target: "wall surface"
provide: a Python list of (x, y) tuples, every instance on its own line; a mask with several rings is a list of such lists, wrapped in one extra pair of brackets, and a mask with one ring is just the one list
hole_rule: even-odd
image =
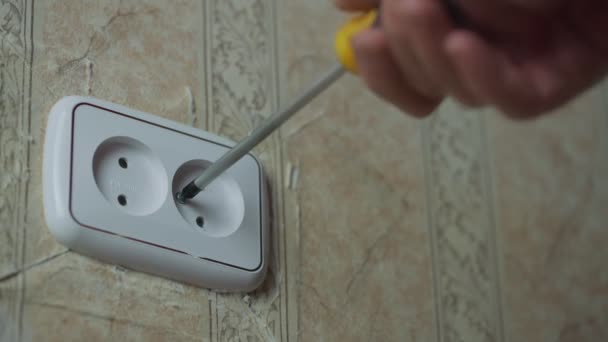
[(91, 95), (201, 128), (238, 140), (333, 64), (332, 34), (346, 16), (334, 10), (330, 0), (203, 0), (159, 1), (1, 0), (0, 5), (0, 341), (190, 341), (601, 341), (608, 340), (608, 105), (606, 86), (598, 86), (555, 114), (536, 121), (516, 124), (491, 111), (473, 112), (447, 101), (431, 118), (421, 121), (406, 117), (368, 93), (356, 77), (346, 76), (256, 149), (271, 181), (273, 208), (273, 242), (271, 271), (262, 288), (251, 294), (220, 294), (102, 263), (66, 250), (53, 239), (44, 224), (41, 194), (42, 145), (47, 114), (52, 104), (64, 95)]

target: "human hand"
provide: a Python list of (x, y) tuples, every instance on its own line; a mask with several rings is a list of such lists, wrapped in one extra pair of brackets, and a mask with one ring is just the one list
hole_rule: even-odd
[[(473, 107), (494, 106), (513, 118), (526, 118), (538, 116), (564, 104), (601, 79), (608, 70), (608, 40), (604, 39), (608, 32), (608, 0), (460, 0), (459, 5), (467, 19), (467, 27), (456, 27), (451, 21), (441, 0), (383, 0), (381, 8), (382, 28), (374, 28), (361, 32), (352, 39), (359, 73), (371, 89), (381, 97), (408, 113), (420, 117), (430, 114), (445, 97), (452, 96), (464, 104)], [(379, 6), (380, 0), (336, 0), (339, 7), (348, 10), (368, 10)]]

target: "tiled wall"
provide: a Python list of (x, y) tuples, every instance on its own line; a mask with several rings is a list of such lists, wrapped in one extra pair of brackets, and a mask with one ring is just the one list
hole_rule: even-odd
[(9, 0), (0, 3), (0, 341), (160, 340), (251, 341), (589, 341), (608, 340), (608, 152), (608, 101), (602, 85), (551, 116), (532, 122), (512, 122), (491, 111), (471, 112), (448, 101), (429, 119), (421, 121), (404, 116), (366, 91), (357, 77), (345, 76), (256, 149), (271, 182), (273, 207), (272, 266), (267, 280), (257, 292), (248, 294), (220, 294), (101, 263), (66, 250), (51, 237), (44, 223), (41, 196), (41, 160), (46, 116), (51, 105), (63, 95), (91, 95), (239, 139), (334, 63), (332, 43), (334, 29), (345, 19), (328, 1), (228, 0), (139, 1)]

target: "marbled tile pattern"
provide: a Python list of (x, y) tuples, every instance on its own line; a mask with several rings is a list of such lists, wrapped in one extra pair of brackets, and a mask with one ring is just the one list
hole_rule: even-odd
[(345, 16), (334, 9), (330, 1), (228, 0), (49, 1), (11, 0), (0, 2), (0, 341), (103, 341), (112, 339), (134, 341), (511, 341), (608, 341), (608, 180), (608, 94), (605, 86), (599, 86), (554, 114), (532, 122), (513, 122), (491, 111), (471, 112), (448, 101), (431, 118), (421, 121), (408, 118), (367, 92), (356, 77), (346, 76), (256, 149), (264, 164), (271, 186), (273, 205), (271, 271), (261, 289), (249, 294), (220, 294), (108, 265), (66, 250), (51, 237), (44, 223), (41, 196), (41, 160), (46, 116), (51, 105), (64, 95), (91, 95), (239, 139), (333, 64), (332, 34)]
[(550, 117), (525, 126), (513, 124), (495, 116), (488, 120), (495, 181), (495, 191), (498, 222), (502, 236), (502, 254), (504, 271), (503, 290), (506, 332), (511, 341), (531, 340), (540, 341), (608, 341), (608, 268), (605, 261), (608, 257), (608, 184), (605, 176), (608, 171), (608, 152), (606, 100), (605, 90), (601, 87), (590, 92), (574, 103)]

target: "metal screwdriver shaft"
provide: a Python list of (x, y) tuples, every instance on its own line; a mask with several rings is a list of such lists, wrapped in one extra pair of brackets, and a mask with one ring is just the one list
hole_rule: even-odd
[(191, 182), (181, 191), (176, 194), (176, 199), (181, 203), (185, 203), (185, 201), (192, 198), (205, 188), (217, 177), (239, 160), (279, 127), (292, 116), (328, 87), (341, 76), (346, 72), (341, 64), (337, 64), (326, 74), (309, 87), (299, 98), (277, 113), (268, 118), (247, 137), (241, 141), (208, 168), (197, 178)]

